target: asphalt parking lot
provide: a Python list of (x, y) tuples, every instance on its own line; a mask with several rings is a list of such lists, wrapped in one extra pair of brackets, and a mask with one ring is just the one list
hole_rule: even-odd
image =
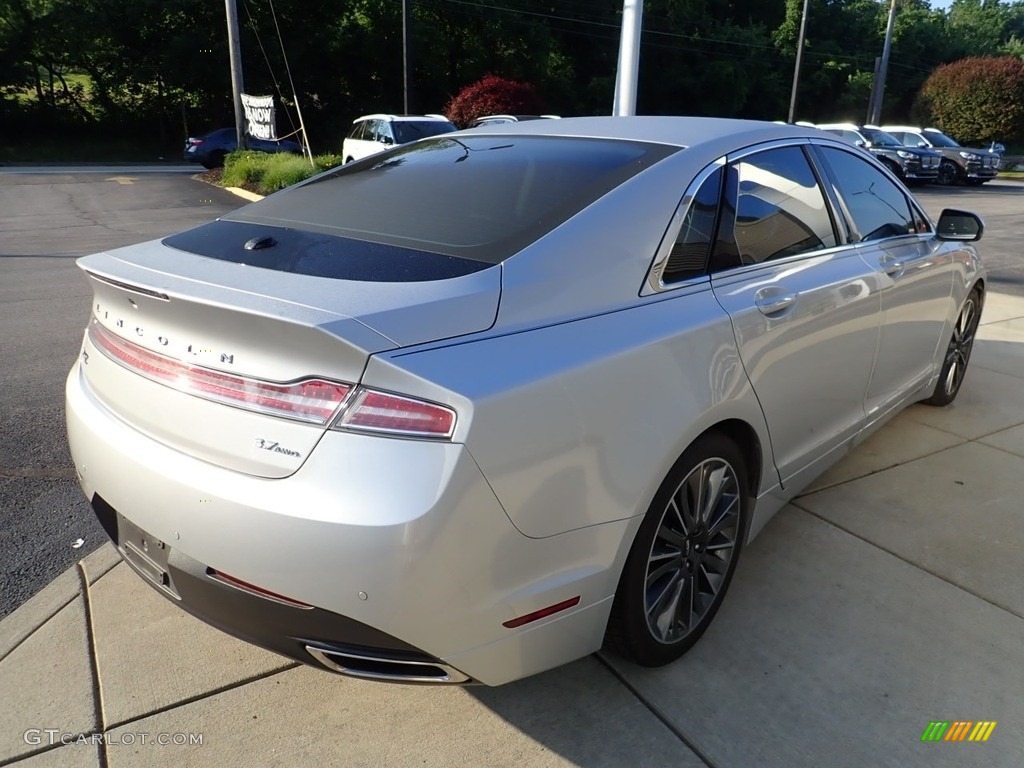
[[(103, 548), (91, 555), (81, 573), (65, 570), (104, 540), (74, 482), (63, 436), (61, 390), (88, 312), (89, 298), (71, 257), (165, 234), (203, 221), (236, 206), (235, 199), (183, 176), (142, 176), (128, 185), (99, 176), (0, 177), (0, 335), (3, 345), (0, 433), (0, 617), (52, 581), (45, 591), (0, 624), (0, 690), (17, 692), (0, 704), (0, 765), (215, 765), (226, 761), (249, 766), (291, 764), (381, 765), (778, 766), (1024, 766), (1024, 532), (1019, 479), (1024, 472), (1024, 185), (997, 182), (978, 189), (915, 189), (930, 215), (949, 207), (978, 211), (988, 225), (980, 249), (992, 273), (992, 297), (961, 397), (949, 410), (913, 406), (833, 469), (778, 515), (744, 554), (728, 598), (705, 638), (682, 661), (663, 669), (640, 669), (611, 656), (594, 657), (499, 689), (414, 689), (353, 681), (315, 672), (232, 640), (166, 605)], [(997, 721), (987, 743), (923, 743), (920, 738), (930, 721)], [(78, 734), (106, 734), (112, 744), (42, 746), (25, 742), (25, 729), (50, 727)], [(124, 742), (126, 733), (202, 733), (203, 743), (163, 750)]]

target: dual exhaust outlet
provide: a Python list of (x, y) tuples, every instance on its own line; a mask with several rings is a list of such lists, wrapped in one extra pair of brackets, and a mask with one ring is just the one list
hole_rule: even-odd
[(357, 652), (344, 649), (306, 644), (305, 649), (316, 661), (330, 670), (344, 675), (358, 678), (400, 683), (456, 684), (470, 683), (470, 678), (459, 670), (438, 661), (428, 660), (407, 660), (375, 655), (363, 649)]

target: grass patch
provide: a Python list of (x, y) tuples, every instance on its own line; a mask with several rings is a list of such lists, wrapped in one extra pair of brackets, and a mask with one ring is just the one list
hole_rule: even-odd
[(342, 163), (342, 156), (334, 154), (319, 155), (314, 158), (315, 165), (311, 166), (307, 158), (293, 154), (281, 153), (272, 154), (250, 151), (235, 151), (226, 157), (221, 185), (240, 187), (261, 194), (266, 195), (285, 188)]

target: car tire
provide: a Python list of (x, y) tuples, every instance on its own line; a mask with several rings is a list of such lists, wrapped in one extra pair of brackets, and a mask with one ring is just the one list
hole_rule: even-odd
[(906, 183), (906, 179), (900, 166), (896, 163), (886, 158), (882, 158), (882, 162), (890, 172), (902, 182)]
[(943, 159), (940, 164), (938, 175), (936, 179), (936, 183), (943, 186), (951, 186), (956, 184), (959, 173), (956, 164), (949, 160)]
[(973, 288), (960, 310), (948, 343), (938, 381), (931, 396), (922, 402), (934, 406), (947, 406), (955, 399), (962, 385), (972, 351), (981, 313), (981, 293), (977, 288)]
[(628, 555), (613, 604), (605, 639), (605, 647), (644, 666), (660, 666), (674, 661), (694, 645), (712, 621), (723, 600), (736, 567), (747, 528), (751, 497), (743, 456), (733, 441), (720, 433), (705, 433), (685, 451), (669, 472), (650, 505)]
[(218, 150), (210, 153), (202, 162), (203, 167), (209, 170), (223, 166), (226, 153), (223, 151)]

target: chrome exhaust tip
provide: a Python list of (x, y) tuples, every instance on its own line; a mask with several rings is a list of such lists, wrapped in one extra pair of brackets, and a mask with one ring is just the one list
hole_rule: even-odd
[(470, 678), (459, 670), (435, 660), (421, 660), (399, 659), (384, 656), (372, 655), (364, 649), (359, 652), (306, 644), (304, 649), (322, 665), (332, 671), (348, 676), (364, 679), (402, 683), (461, 684), (470, 682)]

